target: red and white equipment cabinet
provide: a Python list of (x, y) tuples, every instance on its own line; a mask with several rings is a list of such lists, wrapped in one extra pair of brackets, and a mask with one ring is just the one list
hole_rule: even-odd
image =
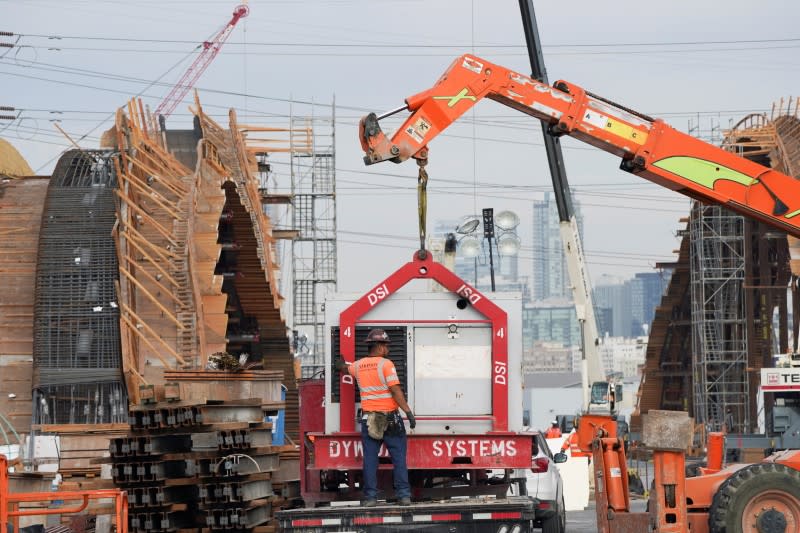
[[(391, 340), (389, 357), (395, 362), (405, 392), (417, 418), (417, 428), (409, 431), (407, 456), (413, 499), (441, 499), (453, 496), (505, 496), (513, 469), (531, 469), (533, 437), (522, 428), (521, 299), (518, 293), (496, 293), (491, 299), (427, 256), (423, 260), (417, 251), (411, 260), (363, 295), (336, 295), (325, 302), (326, 332), (329, 336), (324, 384), (321, 380), (305, 382), (301, 387), (301, 489), (306, 506), (330, 500), (359, 500), (362, 456), (357, 388), (351, 376), (339, 374), (332, 362), (339, 356), (350, 363), (367, 352), (364, 340), (370, 328), (385, 328)], [(391, 465), (388, 454), (382, 449), (379, 482), (382, 497), (392, 498)], [(487, 469), (508, 471), (506, 480), (487, 479)]]

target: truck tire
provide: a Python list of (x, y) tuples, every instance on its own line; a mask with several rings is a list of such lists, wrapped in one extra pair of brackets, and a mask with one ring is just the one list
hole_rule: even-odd
[(555, 514), (542, 522), (542, 533), (564, 533), (566, 530), (565, 524), (566, 520), (566, 514), (563, 497), (559, 503), (559, 508)]
[(748, 466), (736, 472), (723, 483), (713, 498), (709, 514), (709, 533), (740, 533), (757, 531), (767, 533), (787, 533), (800, 530), (800, 472), (784, 465), (773, 463), (756, 463)]

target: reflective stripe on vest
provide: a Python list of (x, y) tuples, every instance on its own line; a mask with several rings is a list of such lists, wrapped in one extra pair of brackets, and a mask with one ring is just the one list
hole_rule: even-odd
[(564, 442), (560, 451), (564, 452), (568, 447), (570, 450), (570, 455), (573, 457), (591, 457), (593, 453), (589, 452), (583, 452), (580, 448), (578, 442), (578, 436), (577, 432), (572, 432), (568, 438)]
[[(377, 381), (371, 376), (364, 375), (361, 367), (364, 363), (370, 361), (370, 357), (357, 361), (353, 367), (353, 374), (358, 384), (361, 396), (362, 406), (365, 410), (379, 410), (390, 411), (397, 408), (388, 385), (388, 380), (384, 373), (384, 369), (387, 359), (380, 357), (375, 368), (369, 370), (377, 372)], [(393, 372), (390, 378), (396, 379), (396, 372)], [(384, 403), (387, 400), (392, 400), (389, 404)]]

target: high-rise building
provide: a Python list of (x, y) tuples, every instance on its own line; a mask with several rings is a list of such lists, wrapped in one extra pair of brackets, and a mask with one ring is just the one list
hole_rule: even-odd
[[(532, 346), (528, 346), (523, 350), (522, 371), (523, 375), (529, 375), (544, 372), (572, 372), (574, 367), (573, 362), (579, 350), (575, 347), (566, 347), (562, 344), (557, 342), (552, 342), (536, 341)], [(581, 358), (578, 354), (577, 359)]]
[(567, 347), (581, 345), (580, 330), (574, 305), (570, 300), (553, 298), (523, 305), (523, 346), (531, 346), (538, 341), (555, 342)]
[(621, 280), (603, 275), (595, 285), (593, 291), (595, 308), (605, 308), (611, 310), (611, 328), (598, 331), (602, 335), (608, 334), (615, 337), (626, 337), (631, 336), (632, 322), (630, 291), (630, 286)]
[(634, 278), (625, 281), (605, 276), (600, 278), (594, 288), (593, 294), (596, 309), (610, 309), (610, 322), (607, 316), (604, 321), (598, 320), (599, 331), (602, 336), (606, 334), (617, 337), (636, 337), (647, 334), (645, 330), (652, 322), (655, 313), (655, 309), (659, 304), (663, 293), (669, 281), (670, 272), (648, 272), (635, 274)]
[[(545, 192), (543, 201), (533, 201), (533, 281), (532, 293), (534, 301), (553, 297), (560, 298), (571, 298), (570, 284), (559, 227), (560, 223), (554, 195), (549, 192)], [(573, 207), (581, 236), (582, 234), (582, 220), (578, 202), (573, 199)]]
[(659, 304), (670, 279), (670, 272), (648, 272), (644, 273), (637, 273), (633, 279), (629, 282), (631, 286), (631, 303), (632, 327), (631, 336), (646, 335), (645, 329), (649, 330), (655, 314), (655, 309)]
[(603, 336), (606, 332), (610, 334), (613, 330), (613, 309), (601, 306), (595, 302), (595, 312), (598, 334)]

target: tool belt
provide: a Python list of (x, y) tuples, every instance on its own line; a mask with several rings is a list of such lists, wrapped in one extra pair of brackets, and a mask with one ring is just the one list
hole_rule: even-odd
[(368, 412), (364, 413), (367, 425), (368, 435), (372, 438), (378, 440), (382, 440), (384, 435), (393, 436), (401, 435), (405, 433), (405, 429), (403, 421), (400, 415), (396, 411), (387, 413), (383, 412)]

